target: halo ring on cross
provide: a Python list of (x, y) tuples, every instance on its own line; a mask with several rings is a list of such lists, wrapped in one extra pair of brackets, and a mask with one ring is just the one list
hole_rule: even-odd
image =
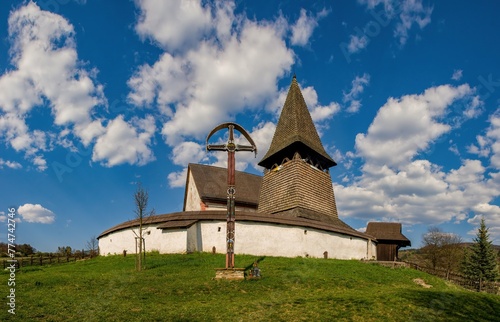
[[(241, 126), (235, 123), (231, 122), (227, 122), (218, 125), (209, 133), (206, 139), (206, 147), (207, 151), (215, 150), (219, 150), (232, 152), (241, 151), (250, 151), (255, 153), (255, 157), (257, 154), (257, 148), (255, 143), (246, 130)], [(225, 144), (209, 144), (209, 140), (211, 136), (220, 130), (225, 128), (229, 129), (229, 141)], [(234, 130), (236, 130), (242, 134), (246, 138), (250, 145), (240, 145), (234, 143)]]

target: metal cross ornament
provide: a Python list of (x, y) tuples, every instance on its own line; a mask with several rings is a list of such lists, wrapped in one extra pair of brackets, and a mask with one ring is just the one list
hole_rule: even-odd
[[(206, 147), (207, 151), (228, 151), (227, 180), (228, 187), (227, 190), (227, 219), (226, 242), (227, 247), (226, 262), (226, 269), (230, 268), (234, 268), (234, 253), (235, 231), (235, 160), (235, 152), (242, 151), (251, 151), (257, 154), (257, 149), (255, 144), (250, 136), (243, 127), (235, 123), (228, 122), (219, 125), (212, 130), (207, 137), (206, 142)], [(227, 127), (229, 134), (228, 141), (224, 144), (209, 144), (208, 141), (213, 134)], [(246, 145), (236, 144), (234, 140), (234, 130), (238, 131), (246, 138), (250, 145)]]

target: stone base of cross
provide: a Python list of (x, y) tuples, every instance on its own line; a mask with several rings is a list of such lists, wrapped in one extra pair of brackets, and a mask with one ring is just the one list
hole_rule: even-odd
[[(236, 192), (235, 183), (235, 153), (239, 151), (249, 151), (257, 153), (257, 149), (255, 144), (248, 133), (238, 124), (229, 122), (221, 124), (214, 128), (207, 137), (206, 142), (206, 147), (207, 151), (227, 151), (228, 155), (228, 163), (227, 167), (228, 171), (227, 176), (227, 182), (228, 186), (227, 191), (227, 219), (226, 242), (227, 247), (226, 260), (226, 269), (234, 268), (234, 254), (235, 232), (235, 196)], [(208, 142), (211, 136), (220, 130), (224, 129), (227, 128), (229, 132), (229, 136), (228, 141), (224, 144), (209, 144)], [(234, 130), (238, 131), (246, 138), (250, 145), (244, 145), (236, 144), (234, 140)]]

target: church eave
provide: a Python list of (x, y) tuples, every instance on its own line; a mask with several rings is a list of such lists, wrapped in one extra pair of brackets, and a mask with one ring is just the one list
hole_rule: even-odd
[(314, 158), (313, 164), (314, 162), (318, 162), (321, 168), (326, 169), (338, 165), (335, 161), (325, 153), (320, 153), (306, 144), (300, 137), (296, 137), (290, 144), (286, 145), (282, 145), (276, 148), (272, 153), (269, 153), (257, 164), (263, 167), (268, 169), (272, 168), (274, 164), (280, 165), (285, 158), (292, 159), (297, 151), (303, 159), (313, 157)]

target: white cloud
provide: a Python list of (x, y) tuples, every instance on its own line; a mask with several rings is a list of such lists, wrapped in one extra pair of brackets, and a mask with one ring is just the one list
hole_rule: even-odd
[[(215, 9), (215, 14), (211, 16), (210, 25), (214, 30), (208, 33), (209, 38), (199, 39), (199, 43), (186, 52), (178, 53), (167, 52), (162, 55), (159, 61), (152, 65), (142, 65), (129, 81), (131, 92), (129, 96), (130, 101), (141, 106), (158, 106), (168, 118), (163, 127), (162, 132), (168, 145), (174, 146), (188, 138), (202, 139), (213, 126), (225, 119), (231, 118), (246, 109), (264, 105), (277, 92), (276, 81), (289, 70), (294, 60), (293, 50), (288, 49), (284, 40), (286, 28), (286, 23), (282, 17), (272, 22), (250, 20), (243, 16), (233, 17), (232, 7), (219, 4)], [(156, 36), (154, 32), (150, 31), (151, 35)], [(138, 2), (139, 7), (144, 3)], [(181, 5), (178, 1), (174, 4)]]
[(49, 224), (54, 222), (55, 218), (55, 214), (51, 211), (43, 207), (39, 204), (31, 204), (27, 203), (19, 207), (17, 212), (21, 216), (23, 221), (33, 223), (38, 223)]
[(469, 232), (470, 235), (477, 236), (477, 229), (480, 224), (481, 218), (485, 218), (485, 223), (488, 229), (490, 235), (490, 239), (494, 244), (498, 244), (500, 241), (500, 207), (496, 205), (486, 204), (488, 203), (483, 203), (475, 206), (473, 209), (475, 216), (467, 220), (467, 222), (475, 226), (477, 228)]
[(354, 80), (352, 81), (352, 85), (351, 90), (347, 93), (343, 92), (343, 102), (349, 104), (346, 110), (350, 113), (357, 113), (361, 106), (361, 100), (358, 99), (361, 94), (363, 93), (365, 86), (369, 84), (370, 80), (370, 74), (365, 73), (361, 76), (356, 76)]
[(186, 141), (174, 147), (173, 152), (172, 160), (174, 164), (178, 165), (185, 166), (189, 163), (198, 163), (203, 160), (206, 156), (206, 148), (198, 143), (190, 141)]
[[(409, 32), (413, 27), (415, 25), (422, 29), (431, 22), (431, 15), (434, 7), (429, 6), (425, 6), (421, 0), (358, 0), (359, 3), (366, 6), (368, 10), (373, 10), (380, 5), (383, 7), (383, 11), (385, 15), (384, 20), (387, 20), (388, 22), (395, 21), (394, 33), (394, 37), (398, 38), (399, 42), (401, 46), (405, 45), (409, 37)], [(354, 36), (361, 40), (360, 36)], [(353, 50), (357, 48), (353, 45)], [(351, 44), (353, 41), (351, 35)], [(365, 38), (365, 42), (369, 41)], [(362, 48), (366, 47), (366, 43)], [(380, 20), (377, 19), (378, 24)], [(358, 50), (350, 52), (356, 52)]]
[[(361, 174), (352, 181), (348, 180), (334, 187), (340, 216), (391, 221), (396, 220), (409, 225), (416, 224), (439, 224), (445, 222), (459, 223), (465, 220), (471, 212), (487, 214), (494, 227), (500, 227), (497, 215), (497, 207), (490, 204), (500, 193), (500, 174), (486, 169), (479, 160), (464, 159), (460, 168), (446, 171), (438, 165), (428, 160), (419, 159), (419, 153), (426, 150), (440, 136), (453, 129), (445, 122), (453, 111), (452, 105), (474, 104), (474, 90), (467, 85), (455, 87), (444, 85), (427, 89), (422, 95), (407, 95), (398, 99), (390, 98), (385, 105), (381, 107), (366, 134), (358, 134), (356, 141), (356, 153), (366, 161), (361, 168)], [(496, 132), (495, 120), (492, 116), (491, 121), (492, 125), (485, 136), (478, 136), (478, 145), (485, 151), (493, 142), (492, 138)]]
[(364, 35), (363, 36), (351, 35), (350, 38), (349, 45), (348, 43), (347, 48), (349, 53), (354, 53), (358, 52), (368, 46), (369, 41), (368, 37)]
[(394, 33), (395, 37), (399, 38), (400, 44), (403, 45), (407, 42), (408, 37), (408, 33), (412, 26), (416, 24), (421, 29), (422, 29), (431, 22), (431, 15), (434, 7), (424, 6), (421, 0), (406, 0), (399, 4), (400, 13), (399, 14), (400, 21), (397, 22)]
[(167, 177), (169, 185), (172, 188), (177, 188), (184, 187), (186, 183), (187, 171), (187, 167), (182, 170), (177, 172), (173, 172), (168, 175)]
[(194, 44), (210, 27), (211, 19), (210, 8), (207, 6), (203, 7), (199, 0), (164, 1), (146, 0), (136, 0), (136, 4), (141, 11), (136, 28), (137, 33), (144, 38), (150, 38), (160, 44), (163, 48), (173, 50), (181, 49), (184, 46), (188, 46)]
[[(308, 86), (301, 89), (302, 94), (317, 129), (319, 129), (329, 126), (327, 121), (332, 119), (334, 115), (340, 111), (340, 105), (336, 102), (331, 102), (327, 105), (321, 105), (318, 100), (318, 95), (313, 86)], [(275, 114), (277, 119), (280, 115), (286, 99), (288, 91), (288, 88), (280, 91), (274, 100), (270, 101), (267, 107), (267, 110)]]
[(462, 122), (469, 119), (476, 118), (480, 115), (481, 115), (483, 111), (482, 107), (484, 106), (484, 103), (477, 95), (472, 98), (471, 102), (464, 111), (462, 117), (458, 120), (461, 120), (458, 122)]
[(489, 121), (490, 124), (486, 130), (485, 135), (477, 135), (476, 137), (477, 145), (472, 144), (467, 147), (467, 150), (469, 153), (477, 155), (481, 157), (490, 157), (490, 165), (497, 169), (500, 168), (500, 115), (497, 111), (490, 116)]
[(328, 15), (329, 13), (325, 8), (315, 17), (308, 15), (306, 9), (301, 9), (300, 16), (294, 25), (291, 26), (292, 35), (291, 36), (291, 44), (294, 45), (304, 46), (308, 44), (310, 38), (314, 30), (318, 25), (318, 20)]
[(394, 0), (358, 0), (359, 3), (362, 4), (366, 5), (368, 9), (373, 9), (379, 5), (379, 4), (383, 4), (385, 12), (389, 15), (393, 15), (395, 10), (394, 5)]
[(142, 119), (134, 118), (131, 123), (124, 121), (123, 116), (120, 115), (108, 123), (105, 134), (98, 138), (95, 144), (92, 159), (94, 161), (101, 161), (104, 166), (110, 167), (125, 163), (143, 165), (155, 159), (150, 147), (152, 138), (156, 129), (154, 118), (149, 115)]
[(335, 102), (331, 102), (329, 105), (325, 106), (320, 105), (318, 101), (318, 96), (316, 91), (311, 85), (302, 89), (302, 94), (310, 112), (311, 116), (317, 127), (321, 126), (323, 122), (331, 119), (336, 113), (340, 111), (340, 105)]
[(189, 81), (187, 72), (187, 64), (184, 60), (175, 58), (168, 53), (164, 53), (157, 62), (151, 66), (146, 64), (139, 67), (135, 74), (129, 79), (128, 84), (133, 91), (129, 93), (128, 98), (132, 104), (139, 106), (149, 106), (156, 103), (161, 112), (172, 117), (172, 112), (169, 107), (170, 104), (187, 99), (190, 79)]
[(458, 81), (462, 78), (463, 72), (463, 70), (459, 69), (460, 70), (455, 70), (451, 78), (453, 80)]
[(476, 161), (466, 160), (459, 169), (445, 173), (437, 166), (426, 160), (415, 160), (397, 170), (392, 170), (385, 166), (381, 167), (374, 165), (365, 166), (362, 177), (349, 186), (338, 185), (335, 189), (338, 200), (339, 211), (342, 215), (367, 219), (374, 218), (381, 218), (385, 220), (396, 220), (408, 224), (437, 224), (452, 221), (463, 221), (470, 210), (474, 210), (476, 205), (490, 202), (494, 196), (499, 194), (500, 190), (491, 184), (480, 165)]
[[(240, 166), (240, 170), (246, 167), (246, 163), (252, 165), (255, 170), (261, 171), (264, 169), (256, 164), (262, 159), (269, 149), (269, 147), (276, 129), (276, 124), (269, 122), (260, 122), (257, 126), (253, 127), (249, 133), (254, 142), (257, 147), (257, 156), (253, 153), (249, 152), (239, 153), (237, 157), (237, 161), (244, 163)], [(247, 144), (245, 139), (244, 144)]]
[(454, 101), (464, 98), (469, 98), (473, 91), (468, 85), (462, 85), (458, 87), (453, 87), (448, 84), (430, 88), (420, 95), (407, 95), (399, 99), (390, 98), (385, 105), (380, 108), (374, 120), (370, 126), (367, 134), (357, 134), (356, 139), (356, 147), (359, 155), (363, 157), (371, 163), (384, 164), (395, 166), (406, 163), (418, 153), (428, 148), (432, 141), (443, 134), (451, 130), (451, 126), (440, 120), (446, 113), (448, 108)]
[(477, 146), (473, 144), (472, 144), (467, 147), (467, 151), (472, 154), (475, 154), (482, 157), (488, 157), (491, 151), (489, 141), (486, 137), (477, 134), (476, 139), (478, 144)]
[(52, 133), (29, 129), (25, 121), (33, 107), (47, 103), (50, 107), (55, 118), (54, 122), (56, 126), (74, 126), (76, 136), (82, 138), (87, 143), (92, 139), (81, 133), (92, 120), (91, 113), (96, 106), (106, 104), (101, 85), (96, 85), (92, 79), (93, 71), (88, 71), (80, 67), (77, 55), (73, 27), (67, 20), (56, 14), (41, 10), (33, 1), (10, 13), (8, 22), (9, 26), (9, 39), (11, 43), (11, 63), (15, 68), (0, 76), (0, 113), (0, 137), (10, 143), (11, 147), (17, 151), (24, 151), (27, 159), (29, 159), (41, 170), (46, 169), (45, 160), (38, 153), (49, 149), (48, 138), (57, 136)]
[(8, 168), (14, 169), (18, 169), (22, 168), (22, 165), (20, 163), (13, 161), (5, 160), (1, 158), (0, 159), (0, 169), (3, 169), (4, 167), (4, 166)]
[(84, 146), (88, 146), (95, 138), (99, 137), (104, 134), (105, 130), (100, 120), (95, 120), (88, 123), (75, 125), (74, 131), (81, 140)]
[(490, 125), (488, 129), (485, 137), (486, 141), (481, 143), (478, 136), (478, 142), (480, 146), (484, 149), (491, 151), (490, 164), (496, 168), (500, 168), (500, 115), (495, 114), (490, 117)]
[(457, 156), (460, 156), (460, 152), (456, 144), (451, 142), (450, 140), (450, 147), (447, 149), (451, 152)]
[(339, 111), (340, 111), (340, 106), (339, 104), (335, 102), (331, 102), (328, 106), (324, 106), (316, 105), (312, 111), (311, 109), (311, 116), (312, 118), (315, 123), (330, 119)]
[[(170, 173), (168, 177), (169, 186), (173, 188), (178, 187), (184, 187), (187, 173), (187, 164), (190, 162), (198, 162), (207, 163), (214, 166), (227, 167), (227, 153), (219, 152), (212, 152), (206, 153), (203, 146), (195, 142), (183, 142), (180, 148), (173, 152), (174, 163), (185, 167), (184, 169)], [(257, 155), (251, 152), (238, 152), (236, 155), (236, 170), (243, 171), (250, 165), (259, 172), (263, 170), (257, 164), (267, 152), (275, 131), (276, 125), (271, 122), (261, 122), (248, 133), (257, 147)], [(241, 136), (236, 131), (235, 141), (240, 144), (248, 144), (245, 138)]]
[[(313, 16), (302, 10), (296, 23), (291, 27), (281, 15), (272, 21), (250, 20), (244, 14), (234, 15), (235, 2), (217, 2), (209, 8), (196, 2), (191, 3), (197, 8), (192, 14), (200, 17), (200, 24), (195, 24), (192, 33), (185, 40), (175, 39), (186, 31), (182, 23), (178, 29), (167, 27), (171, 24), (177, 24), (176, 18), (171, 21), (159, 21), (156, 16), (168, 17), (173, 13), (184, 15), (181, 1), (166, 5), (161, 5), (146, 1), (135, 1), (142, 13), (135, 30), (143, 37), (154, 39), (165, 51), (155, 63), (141, 65), (128, 81), (130, 91), (128, 98), (129, 102), (139, 107), (159, 110), (164, 117), (162, 132), (165, 142), (173, 148), (171, 158), (174, 164), (185, 166), (190, 162), (207, 162), (216, 165), (224, 165), (226, 156), (214, 153), (206, 154), (200, 142), (217, 123), (233, 119), (240, 113), (265, 106), (272, 111), (281, 109), (287, 92), (278, 92), (277, 81), (289, 71), (296, 56), (286, 43), (287, 31), (291, 30), (293, 44), (304, 45), (308, 42), (318, 20), (330, 13), (325, 9)], [(336, 102), (321, 105), (313, 87), (304, 88), (303, 94), (316, 124), (325, 125), (340, 108)], [(266, 153), (276, 125), (271, 122), (262, 122), (250, 132), (257, 144), (260, 157)], [(237, 169), (243, 170), (250, 164), (257, 168), (259, 157), (255, 159), (252, 153), (239, 153), (237, 163)], [(184, 186), (185, 174), (184, 170), (170, 173), (168, 180), (170, 187)], [(180, 35), (171, 35), (167, 30), (177, 30)], [(178, 6), (169, 12), (165, 12), (169, 6)]]
[(47, 163), (45, 159), (41, 156), (35, 156), (32, 161), (35, 166), (36, 166), (38, 171), (43, 171), (47, 169)]
[(93, 107), (104, 102), (103, 99), (102, 86), (95, 86), (88, 71), (77, 67), (78, 63), (73, 26), (61, 16), (46, 11), (42, 11), (34, 3), (30, 3), (11, 14), (9, 18), (9, 35), (14, 38), (12, 60), (19, 70), (12, 72), (26, 75), (26, 82), (32, 82), (39, 96), (43, 95), (50, 100), (55, 116), (55, 124), (64, 125), (70, 123), (77, 124), (86, 123), (91, 119), (89, 114)]

